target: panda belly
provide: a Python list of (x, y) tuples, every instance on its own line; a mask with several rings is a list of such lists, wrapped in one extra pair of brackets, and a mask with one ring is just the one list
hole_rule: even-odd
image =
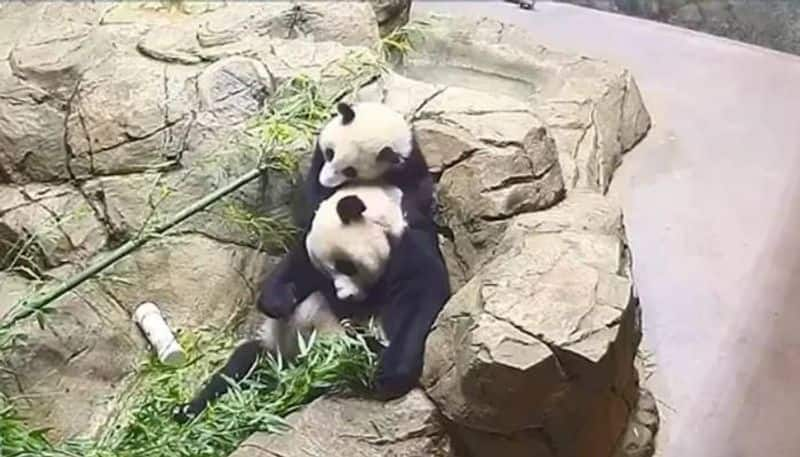
[(279, 352), (283, 358), (293, 358), (299, 353), (298, 334), (307, 339), (315, 329), (320, 335), (332, 335), (344, 333), (345, 329), (331, 307), (328, 301), (322, 293), (318, 291), (311, 294), (297, 306), (292, 315), (284, 319), (276, 319), (265, 316), (257, 331), (256, 339), (261, 343), (263, 350), (275, 354)]

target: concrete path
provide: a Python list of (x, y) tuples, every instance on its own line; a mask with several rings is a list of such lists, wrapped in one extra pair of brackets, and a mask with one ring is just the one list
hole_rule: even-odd
[(634, 255), (635, 273), (644, 309), (646, 346), (655, 352), (659, 371), (651, 382), (668, 422), (668, 432), (661, 436), (659, 454), (668, 457), (800, 457), (800, 260), (800, 58), (655, 23), (561, 4), (539, 2), (532, 13), (500, 1), (443, 2), (417, 1), (414, 10), (439, 10), (456, 14), (485, 15), (522, 26), (544, 45), (617, 62), (633, 71), (655, 123), (647, 139), (628, 154), (610, 192), (622, 201)]

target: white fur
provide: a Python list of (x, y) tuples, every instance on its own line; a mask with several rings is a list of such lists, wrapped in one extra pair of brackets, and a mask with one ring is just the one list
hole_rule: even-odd
[(351, 124), (343, 125), (341, 115), (337, 114), (321, 131), (318, 140), (319, 146), (323, 151), (329, 148), (334, 150), (333, 161), (324, 163), (318, 179), (322, 186), (334, 188), (349, 180), (340, 172), (349, 166), (355, 168), (358, 173), (357, 180), (373, 180), (382, 176), (390, 166), (376, 161), (378, 154), (384, 147), (389, 146), (398, 154), (404, 158), (408, 158), (412, 149), (412, 130), (401, 114), (380, 103), (365, 102), (352, 105), (355, 116)]
[[(379, 279), (392, 251), (387, 236), (395, 239), (400, 237), (408, 227), (401, 207), (402, 191), (395, 186), (381, 186), (355, 185), (342, 188), (320, 204), (313, 220), (311, 228), (306, 238), (306, 247), (313, 264), (332, 278), (339, 299), (360, 300), (364, 298), (367, 289)], [(363, 202), (366, 208), (363, 214), (363, 219), (343, 224), (337, 212), (337, 204), (343, 197), (356, 196)], [(343, 275), (334, 268), (335, 261), (344, 257), (352, 261), (358, 266), (358, 274), (351, 276)]]
[(336, 315), (332, 311), (327, 301), (320, 292), (314, 292), (298, 305), (291, 317), (287, 319), (276, 319), (265, 317), (258, 330), (258, 336), (264, 349), (274, 354), (278, 352), (285, 358), (293, 358), (299, 353), (298, 333), (307, 339), (313, 330), (326, 334), (343, 332), (344, 329)]

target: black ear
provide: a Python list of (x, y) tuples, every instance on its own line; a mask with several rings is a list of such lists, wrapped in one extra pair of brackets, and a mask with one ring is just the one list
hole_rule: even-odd
[(401, 158), (391, 147), (387, 146), (379, 151), (376, 161), (388, 163), (394, 165), (401, 163)]
[(351, 195), (341, 198), (337, 204), (337, 212), (343, 224), (348, 224), (353, 221), (360, 219), (363, 213), (366, 209), (366, 207), (360, 198)]
[(349, 104), (345, 103), (339, 103), (337, 106), (337, 110), (342, 117), (342, 124), (347, 125), (351, 123), (355, 117), (355, 113), (353, 109)]

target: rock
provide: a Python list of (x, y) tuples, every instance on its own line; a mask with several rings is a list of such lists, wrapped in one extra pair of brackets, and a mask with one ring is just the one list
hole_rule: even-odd
[(256, 52), (261, 49), (270, 48), (270, 39), (302, 39), (319, 42), (336, 42), (346, 46), (353, 45), (369, 46), (377, 43), (379, 39), (378, 25), (374, 13), (368, 4), (361, 2), (351, 2), (339, 3), (337, 9), (317, 2), (267, 2), (263, 3), (245, 3), (216, 9), (203, 14), (186, 16), (183, 21), (166, 23), (150, 30), (138, 44), (138, 49), (147, 56), (161, 61), (188, 64), (196, 64), (226, 56)]
[(655, 399), (651, 392), (641, 388), (635, 409), (630, 416), (627, 427), (619, 443), (616, 451), (613, 457), (651, 457), (655, 451), (655, 437), (659, 427), (659, 420), (657, 407)]
[[(89, 282), (52, 304), (52, 310), (45, 320), (45, 326), (41, 328), (35, 319), (24, 321), (15, 328), (26, 336), (25, 343), (8, 354), (4, 360), (4, 369), (0, 371), (0, 388), (11, 397), (20, 396), (28, 400), (14, 402), (16, 406), (32, 427), (49, 428), (48, 437), (54, 440), (60, 440), (80, 435), (90, 435), (105, 422), (112, 404), (111, 399), (125, 378), (135, 368), (136, 360), (144, 355), (142, 343), (132, 320), (97, 283)], [(10, 281), (4, 273), (0, 273), (0, 296), (12, 295), (19, 299), (33, 292), (33, 283), (24, 288), (18, 278)], [(78, 270), (68, 266), (57, 270), (50, 270), (49, 274), (61, 279)]]
[(412, 3), (412, 0), (370, 0), (376, 16), (381, 36), (388, 36), (394, 31), (408, 22)]
[[(195, 79), (207, 62), (244, 54), (260, 56), (269, 69), (274, 65), (280, 74), (267, 87), (307, 70), (322, 72), (327, 96), (343, 91), (345, 69), (327, 65), (335, 59), (356, 53), (348, 45), (361, 45), (357, 53), (375, 58), (367, 48), (379, 41), (377, 22), (369, 3), (355, 2), (335, 9), (319, 3), (270, 2), (242, 4), (233, 8), (208, 5), (187, 15), (154, 10), (138, 5), (39, 5), (19, 3), (5, 6), (1, 23), (14, 26), (7, 29), (20, 36), (0, 32), (0, 47), (8, 46), (8, 65), (0, 65), (0, 182), (61, 181), (107, 175), (128, 174), (174, 166), (188, 148), (185, 142), (196, 113)], [(263, 77), (263, 71), (254, 69), (247, 77)], [(315, 41), (288, 41), (282, 40), (299, 36)], [(374, 73), (367, 71), (363, 78), (372, 78)], [(246, 102), (226, 100), (226, 104)]]
[[(319, 81), (323, 92), (322, 96), (337, 98), (369, 82), (378, 75), (377, 57), (368, 47), (358, 46), (345, 46), (336, 42), (323, 42), (317, 43), (300, 40), (273, 40), (270, 45), (255, 52), (256, 58), (265, 64), (279, 85), (293, 77), (300, 75)], [(359, 69), (359, 74), (355, 78), (352, 73), (355, 67)]]
[(106, 231), (95, 215), (92, 207), (79, 192), (68, 186), (46, 186), (38, 184), (31, 184), (21, 187), (0, 187), (0, 200), (4, 201), (0, 209), (0, 268), (23, 269), (27, 275), (33, 277), (45, 270), (69, 262), (79, 262), (88, 258), (105, 246), (107, 239)]
[(414, 123), (414, 126), (418, 141), (421, 146), (430, 170), (436, 174), (442, 173), (444, 169), (452, 166), (471, 155), (481, 150), (484, 146), (479, 142), (474, 140), (467, 131), (461, 128), (429, 120), (422, 120)]
[[(255, 299), (254, 294), (262, 272), (269, 259), (262, 253), (245, 247), (216, 241), (199, 234), (188, 234), (183, 236), (151, 242), (140, 250), (122, 259), (108, 270), (109, 285), (119, 306), (132, 315), (136, 306), (144, 301), (154, 301), (161, 306), (175, 328), (195, 328), (203, 326), (221, 326), (229, 322), (241, 308), (249, 307)], [(209, 259), (201, 262), (196, 259)]]
[(180, 159), (185, 148), (185, 139), (191, 123), (191, 112), (196, 95), (192, 84), (187, 84), (187, 79), (195, 73), (190, 69), (170, 67), (143, 57), (134, 56), (115, 58), (86, 72), (78, 89), (67, 105), (66, 139), (69, 147), (67, 164), (72, 176), (83, 178), (100, 175), (126, 174), (167, 168)]
[(392, 71), (388, 71), (386, 74), (372, 83), (349, 95), (345, 100), (352, 102), (365, 101), (380, 102), (403, 114), (407, 120), (413, 120), (429, 101), (445, 90), (446, 86), (428, 83), (404, 77)]
[(629, 273), (630, 261), (622, 231), (619, 209), (599, 195), (577, 192), (550, 210), (523, 214), (513, 218), (492, 256), (448, 302), (429, 337), (423, 385), (444, 416), (454, 423), (457, 438), (463, 440), (471, 455), (609, 456), (625, 426), (630, 408), (635, 402), (638, 380), (632, 363), (641, 337), (638, 300), (634, 297)]
[(67, 178), (68, 174), (65, 165), (65, 154), (63, 146), (64, 117), (63, 113), (64, 105), (45, 91), (15, 77), (8, 65), (0, 65), (0, 174), (4, 182), (50, 181)]
[[(505, 220), (517, 214), (549, 208), (563, 198), (564, 186), (554, 144), (543, 127), (534, 125), (520, 143), (522, 147), (514, 145), (482, 149), (469, 154), (467, 158), (449, 168), (442, 174), (438, 196), (444, 223), (454, 233), (457, 255), (470, 265), (475, 265), (484, 253), (492, 247), (505, 227)], [(486, 124), (484, 128), (491, 130), (497, 124)], [(429, 148), (428, 144), (422, 144), (423, 150)]]
[(197, 84), (201, 110), (209, 112), (223, 125), (235, 125), (243, 122), (259, 112), (267, 96), (275, 93), (275, 82), (264, 64), (254, 59), (242, 57), (230, 57), (217, 62), (205, 69), (198, 77)]
[(354, 398), (320, 398), (299, 412), (289, 416), (287, 420), (291, 429), (284, 434), (257, 433), (244, 442), (230, 457), (269, 457), (279, 455), (286, 457), (298, 457), (310, 455), (333, 455), (369, 457), (395, 456), (400, 457), (417, 457), (421, 456), (442, 457), (450, 455), (450, 445), (435, 408), (420, 390), (414, 390), (403, 398), (387, 403)]
[(464, 261), (458, 257), (453, 241), (439, 234), (439, 245), (448, 273), (450, 281), (450, 286), (451, 290), (458, 290), (468, 281), (468, 267)]
[(582, 188), (605, 192), (622, 155), (644, 136), (650, 125), (650, 117), (643, 105), (637, 86), (628, 72), (604, 62), (552, 51), (537, 44), (534, 38), (514, 26), (483, 18), (448, 17), (434, 14), (423, 14), (414, 18), (425, 31), (424, 38), (414, 39), (415, 52), (409, 53), (399, 73), (424, 80), (484, 92), (483, 96), (477, 98), (451, 87), (426, 105), (425, 110), (435, 111), (437, 103), (445, 102), (452, 111), (453, 103), (461, 103), (463, 114), (457, 116), (447, 115), (445, 119), (466, 128), (483, 141), (500, 142), (521, 138), (528, 130), (531, 116), (539, 119), (555, 142), (567, 190)]

